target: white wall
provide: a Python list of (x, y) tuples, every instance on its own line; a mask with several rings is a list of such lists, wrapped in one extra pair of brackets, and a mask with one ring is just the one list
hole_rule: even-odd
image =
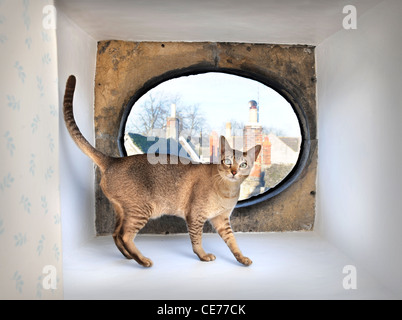
[[(53, 1), (24, 1), (6, 0), (0, 2), (0, 153), (0, 299), (61, 299), (63, 294), (62, 253), (59, 196), (59, 136), (57, 74), (57, 46), (54, 25), (56, 16), (49, 11), (44, 15), (42, 10), (46, 4), (52, 8)], [(43, 286), (43, 282), (50, 273), (53, 277), (53, 290)], [(49, 265), (53, 269), (43, 272), (44, 267)], [(45, 17), (47, 23), (43, 24)]]
[(317, 192), (317, 217), (315, 229), (369, 271), (402, 298), (402, 167), (402, 65), (401, 61), (402, 53), (402, 2), (398, 0), (389, 0), (381, 3), (366, 13), (358, 19), (357, 30), (342, 30), (324, 41), (316, 48), (318, 76), (318, 102), (319, 152)]
[(60, 111), (60, 188), (63, 246), (63, 255), (68, 255), (75, 248), (95, 236), (95, 214), (94, 167), (92, 162), (73, 142), (65, 126), (61, 109), (66, 80), (71, 73), (76, 76), (77, 82), (74, 100), (74, 112), (77, 123), (84, 136), (92, 143), (94, 142), (94, 84), (97, 42), (67, 18), (62, 12), (58, 9), (58, 26), (57, 30), (59, 81)]

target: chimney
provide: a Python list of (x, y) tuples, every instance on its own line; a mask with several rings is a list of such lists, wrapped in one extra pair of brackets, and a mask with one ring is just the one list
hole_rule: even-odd
[(171, 116), (172, 118), (176, 118), (176, 106), (177, 105), (173, 104), (171, 106)]
[[(258, 113), (257, 102), (254, 100), (249, 100), (249, 122), (244, 126), (243, 133), (243, 150), (246, 151), (257, 144), (262, 145), (262, 126), (258, 122)], [(261, 157), (262, 153), (260, 151), (260, 154), (256, 160), (253, 168), (250, 174), (250, 178), (257, 180), (259, 179), (261, 172)]]
[(268, 136), (265, 136), (263, 140), (261, 154), (262, 152), (262, 164), (266, 166), (271, 165), (271, 143)]
[(214, 131), (212, 131), (209, 137), (210, 159), (210, 163), (214, 163), (216, 164), (220, 162), (220, 156), (219, 139), (218, 134)]
[(254, 100), (250, 100), (249, 103), (249, 123), (258, 123), (258, 113), (257, 102)]
[(233, 148), (232, 143), (232, 131), (231, 122), (227, 122), (226, 124), (225, 137), (226, 139)]
[(177, 105), (173, 104), (171, 106), (171, 116), (167, 118), (166, 138), (169, 139), (173, 139), (177, 141), (178, 141), (179, 135), (179, 120), (176, 116), (176, 106)]
[(226, 125), (226, 130), (225, 135), (226, 139), (230, 139), (232, 135), (232, 133), (231, 122), (227, 122)]

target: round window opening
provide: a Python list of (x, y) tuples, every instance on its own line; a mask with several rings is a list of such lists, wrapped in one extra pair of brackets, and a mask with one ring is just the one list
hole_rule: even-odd
[(123, 144), (126, 155), (155, 152), (155, 143), (159, 153), (174, 154), (198, 163), (217, 163), (219, 152), (219, 137), (223, 135), (234, 150), (247, 151), (256, 144), (262, 144), (261, 151), (248, 178), (241, 185), (239, 204), (258, 198), (263, 198), (277, 188), (294, 171), (299, 159), (302, 143), (302, 137), (300, 123), (291, 104), (275, 90), (255, 80), (227, 73), (210, 72), (175, 78), (161, 83), (147, 92), (134, 102), (125, 119)]

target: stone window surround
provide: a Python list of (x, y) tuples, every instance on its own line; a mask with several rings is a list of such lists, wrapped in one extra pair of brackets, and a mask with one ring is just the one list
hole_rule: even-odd
[[(240, 202), (233, 213), (231, 222), (235, 231), (281, 231), (312, 230), (315, 213), (315, 183), (317, 155), (315, 93), (315, 66), (314, 47), (297, 45), (244, 44), (234, 43), (201, 43), (101, 41), (98, 45), (97, 63), (95, 82), (95, 125), (96, 147), (107, 154), (117, 156), (124, 154), (124, 128), (126, 120), (133, 104), (150, 89), (167, 80), (188, 75), (210, 72), (223, 72), (256, 80), (274, 89), (291, 104), (299, 120), (302, 136), (301, 150), (298, 162), (292, 171), (278, 186), (259, 196)], [(96, 228), (99, 235), (113, 232), (114, 223), (113, 210), (99, 187), (100, 175), (96, 171)], [(175, 217), (163, 217), (156, 220), (151, 220), (142, 231), (150, 233), (163, 233), (186, 232), (184, 221), (177, 221)], [(211, 227), (206, 223), (204, 231), (212, 231)]]

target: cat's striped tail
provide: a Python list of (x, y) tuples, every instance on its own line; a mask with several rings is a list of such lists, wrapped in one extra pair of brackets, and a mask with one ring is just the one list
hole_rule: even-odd
[(92, 146), (85, 138), (80, 131), (78, 127), (74, 118), (73, 109), (73, 98), (75, 89), (76, 81), (75, 76), (71, 75), (67, 80), (64, 98), (63, 105), (63, 110), (65, 123), (68, 130), (72, 138), (80, 149), (96, 163), (103, 173), (106, 168), (107, 164), (110, 160), (110, 158), (99, 151)]

